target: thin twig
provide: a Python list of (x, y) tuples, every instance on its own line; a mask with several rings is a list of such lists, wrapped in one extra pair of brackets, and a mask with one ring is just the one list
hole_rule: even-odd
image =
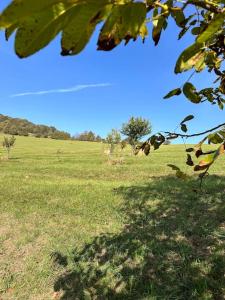
[(207, 130), (206, 131), (194, 134), (188, 135), (176, 133), (166, 132), (164, 132), (165, 134), (172, 135), (183, 138), (189, 138), (203, 135), (214, 131), (224, 126), (225, 126), (225, 123), (224, 123), (222, 124), (221, 124), (211, 129)]

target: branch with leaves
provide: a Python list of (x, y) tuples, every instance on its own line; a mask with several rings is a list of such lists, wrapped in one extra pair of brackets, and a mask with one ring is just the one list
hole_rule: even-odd
[[(148, 156), (152, 148), (155, 150), (159, 149), (165, 142), (165, 141), (179, 138), (186, 139), (200, 136), (205, 135), (203, 139), (193, 148), (185, 148), (187, 156), (186, 164), (194, 169), (195, 172), (204, 171), (199, 174), (201, 186), (204, 177), (208, 174), (209, 169), (217, 159), (221, 155), (225, 153), (225, 122), (215, 127), (199, 133), (191, 134), (185, 134), (174, 132), (161, 132), (157, 134), (153, 135), (144, 143), (138, 148), (138, 151), (142, 150)], [(186, 123), (192, 120), (194, 117), (193, 115), (189, 115), (180, 122), (179, 126), (183, 132), (187, 132), (188, 128)], [(177, 177), (184, 179), (188, 176), (183, 172), (176, 165), (167, 165), (173, 169), (176, 173)], [(205, 142), (209, 144), (218, 145), (216, 149), (204, 152), (202, 148)], [(194, 162), (194, 157), (200, 159), (196, 165)]]
[[(168, 135), (168, 138), (169, 140), (171, 136), (172, 140), (174, 138), (180, 138), (178, 137), (185, 138), (189, 138), (201, 136), (215, 131), (220, 128), (224, 127), (225, 129), (225, 123), (221, 123), (223, 124), (217, 125), (217, 126), (207, 130), (199, 133), (189, 134), (174, 133), (170, 132), (163, 132)], [(187, 121), (184, 122), (184, 120), (182, 124), (181, 122), (181, 128), (183, 128), (183, 131), (186, 132), (187, 132), (187, 129), (186, 124), (183, 124)], [(192, 117), (193, 120), (193, 116), (189, 116)]]

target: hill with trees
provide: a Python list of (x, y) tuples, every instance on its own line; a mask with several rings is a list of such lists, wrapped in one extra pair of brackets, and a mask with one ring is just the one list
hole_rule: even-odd
[(18, 118), (14, 118), (0, 114), (0, 133), (23, 136), (31, 136), (56, 139), (62, 140), (66, 140), (71, 139), (71, 137), (69, 133), (62, 131), (57, 130), (55, 127), (51, 126), (41, 125), (37, 125), (25, 119)]

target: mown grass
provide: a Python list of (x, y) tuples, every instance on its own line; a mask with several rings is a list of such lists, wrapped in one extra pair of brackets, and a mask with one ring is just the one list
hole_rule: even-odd
[[(225, 293), (225, 192), (224, 169), (225, 157), (220, 158), (211, 171), (211, 175), (205, 179), (203, 193), (193, 191), (199, 186), (196, 178), (182, 181), (175, 178), (173, 172), (167, 167), (168, 163), (176, 164), (186, 171), (184, 149), (182, 145), (166, 146), (147, 157), (133, 157), (126, 151), (124, 164), (115, 166), (107, 163), (101, 144), (18, 137), (9, 161), (0, 160), (0, 299), (111, 299), (225, 299)], [(2, 149), (0, 155), (5, 156)]]

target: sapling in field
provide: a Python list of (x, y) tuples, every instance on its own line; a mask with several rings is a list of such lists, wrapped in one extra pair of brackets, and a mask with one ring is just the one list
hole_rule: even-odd
[(5, 135), (2, 145), (5, 150), (6, 148), (7, 154), (7, 159), (11, 158), (10, 157), (10, 153), (12, 148), (14, 147), (16, 139), (14, 136), (6, 137)]
[(120, 132), (114, 129), (112, 129), (112, 131), (107, 135), (106, 140), (105, 140), (109, 147), (107, 151), (103, 152), (106, 154), (107, 154), (109, 159), (108, 162), (113, 165), (122, 164), (124, 160), (122, 156), (121, 137)]
[(121, 136), (119, 132), (120, 131), (118, 131), (114, 129), (112, 129), (112, 131), (108, 134), (106, 138), (106, 142), (109, 144), (110, 148), (109, 151), (110, 149), (110, 155), (113, 155), (115, 148), (115, 146), (119, 144), (121, 141)]

